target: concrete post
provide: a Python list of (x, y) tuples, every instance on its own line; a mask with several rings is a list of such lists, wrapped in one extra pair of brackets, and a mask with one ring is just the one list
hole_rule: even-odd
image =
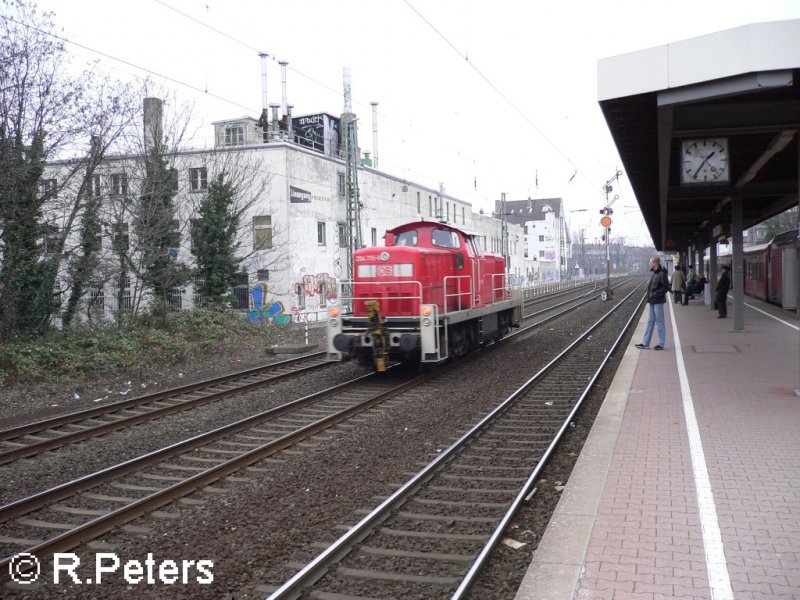
[(732, 259), (733, 319), (733, 331), (744, 331), (744, 274), (743, 251), (743, 214), (741, 197), (737, 196), (731, 199)]

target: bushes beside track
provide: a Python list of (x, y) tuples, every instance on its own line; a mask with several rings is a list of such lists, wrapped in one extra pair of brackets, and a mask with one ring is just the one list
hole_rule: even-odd
[(250, 347), (257, 349), (283, 339), (291, 333), (292, 326), (260, 326), (247, 323), (240, 312), (197, 309), (169, 313), (166, 322), (159, 322), (158, 326), (148, 317), (143, 317), (130, 326), (124, 328), (112, 323), (86, 324), (63, 331), (55, 330), (41, 337), (30, 339), (15, 338), (0, 348), (0, 384), (13, 382), (36, 381), (49, 377), (114, 374), (152, 367), (162, 367), (225, 352), (226, 348)]

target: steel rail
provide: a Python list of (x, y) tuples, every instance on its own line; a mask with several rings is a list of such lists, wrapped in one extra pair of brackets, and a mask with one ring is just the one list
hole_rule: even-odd
[[(617, 310), (640, 288), (641, 284), (580, 335), (561, 352), (468, 431), (441, 453), (431, 462), (398, 489), (303, 568), (268, 596), (267, 600), (293, 600), (301, 596), (305, 588), (319, 579), (352, 550), (354, 546), (367, 537), (377, 525), (386, 519), (389, 512), (403, 503), (417, 490), (437, 473), (442, 466), (458, 454), (467, 443), (513, 405), (518, 398), (536, 383)], [(596, 374), (587, 386), (581, 397), (581, 402), (596, 379)], [(569, 424), (569, 418), (558, 432), (559, 437)], [(558, 441), (553, 441), (547, 451), (551, 453)], [(611, 352), (607, 352), (601, 367), (606, 364)], [(534, 476), (526, 482), (526, 489), (530, 488), (528, 482), (536, 481)], [(524, 499), (528, 492), (517, 495)], [(633, 317), (626, 323), (626, 331)], [(574, 415), (576, 408), (570, 412), (570, 417)], [(637, 314), (641, 301), (633, 314)]]
[[(601, 374), (612, 354), (620, 344), (637, 315), (646, 298), (642, 297), (639, 303), (612, 346), (607, 353), (578, 400), (563, 422), (558, 431), (518, 494), (482, 549), (450, 600), (461, 600), (475, 581), (489, 556), (496, 546), (513, 517), (535, 485), (536, 480), (554, 452), (557, 446), (589, 392)], [(620, 301), (613, 311), (636, 292), (637, 287), (633, 292)], [(522, 387), (528, 386), (527, 382)]]
[[(418, 376), (353, 405), (240, 455), (127, 505), (96, 518), (26, 550), (30, 554), (51, 553), (73, 548), (81, 543), (95, 538), (146, 513), (187, 495), (253, 463), (265, 458), (369, 409), (378, 404), (419, 384), (427, 376)], [(13, 557), (6, 557), (0, 561), (0, 582), (8, 579), (8, 565)], [(372, 374), (360, 377), (357, 381), (377, 378)], [(316, 393), (330, 395), (331, 391)], [(14, 505), (2, 508), (12, 510)], [(244, 421), (253, 421), (252, 416)], [(58, 490), (63, 490), (65, 486), (59, 486)], [(349, 384), (341, 384), (338, 389)], [(37, 504), (41, 504), (37, 494)], [(14, 503), (18, 505), (26, 500)], [(308, 397), (300, 400), (308, 401)], [(355, 382), (349, 382), (350, 387)], [(242, 423), (238, 422), (228, 427)]]
[[(169, 415), (235, 395), (241, 394), (275, 382), (328, 366), (333, 363), (323, 361), (303, 368), (285, 373), (279, 373), (251, 383), (210, 393), (196, 398), (189, 398), (168, 406), (164, 406), (75, 431), (8, 450), (0, 453), (0, 465), (47, 451)], [(8, 435), (3, 441), (9, 441), (28, 435), (32, 432), (41, 432), (57, 427), (76, 423), (101, 416), (107, 416), (136, 407), (140, 407), (169, 398), (179, 399), (183, 395), (202, 390), (211, 391), (212, 387), (259, 375), (269, 369), (290, 367), (299, 362), (307, 361), (311, 355), (258, 368), (156, 393), (101, 407), (76, 412), (49, 420), (41, 421), (1, 432), (0, 435)], [(314, 353), (313, 357), (317, 359), (326, 353)]]

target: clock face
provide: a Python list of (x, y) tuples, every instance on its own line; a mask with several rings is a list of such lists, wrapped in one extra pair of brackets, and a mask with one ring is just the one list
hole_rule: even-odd
[(728, 155), (727, 138), (713, 138), (709, 139), (683, 140), (682, 146), (681, 183), (725, 183), (729, 181)]

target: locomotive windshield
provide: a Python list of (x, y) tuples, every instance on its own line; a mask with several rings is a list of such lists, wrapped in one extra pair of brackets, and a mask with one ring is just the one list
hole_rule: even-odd
[(460, 248), (460, 243), (458, 234), (451, 230), (433, 229), (431, 243), (435, 246), (447, 248)]
[(408, 230), (410, 231), (405, 231), (398, 234), (395, 241), (395, 245), (400, 246), (417, 246), (418, 240), (417, 230)]

